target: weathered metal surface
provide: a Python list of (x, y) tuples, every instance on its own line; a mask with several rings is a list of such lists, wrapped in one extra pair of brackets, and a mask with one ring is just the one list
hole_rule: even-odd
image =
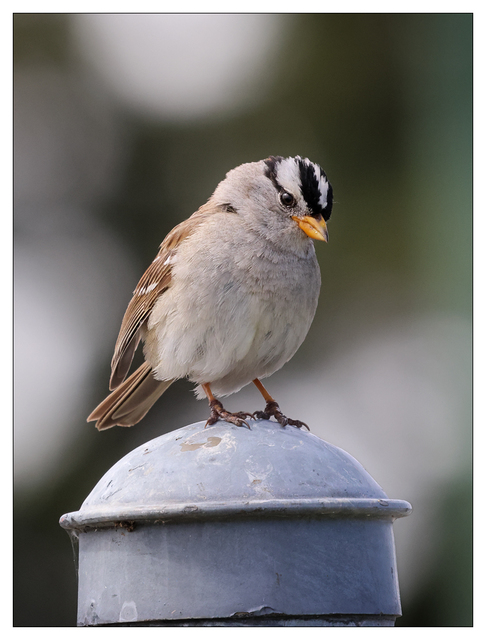
[(251, 431), (220, 422), (205, 430), (203, 421), (164, 435), (132, 451), (109, 470), (92, 491), (78, 512), (61, 517), (61, 526), (79, 535), (79, 576), (78, 625), (123, 624), (210, 624), (225, 620), (241, 626), (258, 617), (262, 624), (290, 624), (299, 619), (311, 624), (355, 623), (387, 625), (401, 614), (392, 527), (393, 519), (409, 514), (411, 506), (402, 500), (389, 500), (381, 488), (353, 457), (310, 433), (268, 421), (251, 422)]

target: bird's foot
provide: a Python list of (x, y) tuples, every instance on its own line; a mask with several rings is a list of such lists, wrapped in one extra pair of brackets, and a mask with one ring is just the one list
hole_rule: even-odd
[(310, 431), (309, 427), (306, 423), (286, 417), (280, 410), (278, 403), (274, 401), (268, 401), (264, 411), (257, 411), (252, 416), (253, 419), (259, 419), (269, 420), (272, 415), (282, 427), (289, 425), (295, 426), (299, 429), (303, 427)]
[(205, 429), (209, 425), (215, 424), (219, 419), (228, 422), (237, 426), (245, 426), (251, 430), (249, 425), (245, 418), (252, 417), (252, 414), (245, 412), (241, 412), (231, 413), (225, 410), (220, 401), (214, 399), (209, 402), (211, 410), (210, 416), (205, 425)]

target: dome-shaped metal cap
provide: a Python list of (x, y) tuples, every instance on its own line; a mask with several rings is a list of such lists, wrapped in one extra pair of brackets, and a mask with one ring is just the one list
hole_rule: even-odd
[(251, 430), (221, 422), (205, 429), (202, 421), (165, 434), (137, 448), (116, 463), (102, 478), (87, 498), (79, 511), (61, 517), (61, 527), (72, 529), (100, 526), (129, 521), (231, 516), (268, 515), (292, 516), (298, 513), (394, 518), (407, 515), (411, 510), (409, 503), (399, 500), (389, 500), (383, 490), (352, 456), (306, 431), (290, 426), (283, 428), (274, 421), (250, 421)]

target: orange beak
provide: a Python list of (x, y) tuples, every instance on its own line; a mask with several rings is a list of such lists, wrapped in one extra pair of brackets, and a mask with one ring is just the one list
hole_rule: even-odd
[(321, 215), (319, 219), (309, 216), (300, 217), (292, 216), (293, 219), (305, 234), (314, 239), (328, 242), (329, 236), (326, 223)]

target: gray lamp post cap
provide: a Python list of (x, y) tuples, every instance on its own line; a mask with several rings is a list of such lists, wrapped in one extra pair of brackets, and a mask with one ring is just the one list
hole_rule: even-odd
[(326, 442), (309, 432), (292, 427), (282, 428), (272, 421), (251, 421), (251, 430), (221, 422), (207, 428), (200, 422), (163, 435), (137, 448), (116, 463), (102, 478), (83, 503), (80, 511), (62, 516), (60, 524), (67, 529), (97, 527), (123, 521), (192, 518), (221, 516), (268, 515), (275, 512), (280, 515), (319, 514), (398, 518), (410, 514), (410, 504), (401, 500), (389, 500), (383, 490), (354, 458), (341, 449)]
[(315, 624), (336, 626), (336, 617), (351, 625), (358, 615), (360, 624), (389, 625), (401, 614), (392, 526), (393, 519), (410, 514), (411, 506), (403, 500), (389, 500), (383, 490), (352, 456), (306, 431), (268, 421), (250, 421), (251, 430), (221, 422), (205, 429), (203, 421), (163, 435), (135, 449), (114, 465), (101, 479), (77, 512), (64, 515), (59, 524), (79, 537), (78, 625), (120, 624)]

